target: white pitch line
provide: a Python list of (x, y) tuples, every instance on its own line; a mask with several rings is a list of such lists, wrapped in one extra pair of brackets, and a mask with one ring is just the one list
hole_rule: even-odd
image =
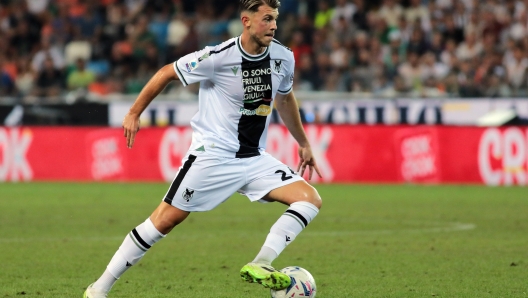
[(437, 227), (426, 228), (404, 229), (397, 229), (391, 230), (387, 229), (381, 230), (360, 230), (338, 231), (307, 231), (302, 235), (309, 236), (332, 236), (355, 235), (369, 235), (386, 234), (409, 233), (431, 233), (450, 232), (454, 232), (472, 230), (476, 228), (476, 225), (471, 223), (444, 223), (443, 226)]
[(115, 236), (105, 237), (51, 237), (41, 238), (37, 237), (21, 238), (0, 238), (0, 243), (6, 243), (29, 242), (66, 242), (82, 241), (95, 242), (112, 241), (123, 240), (126, 235), (119, 237)]
[[(395, 229), (391, 230), (387, 229), (379, 230), (359, 230), (337, 231), (312, 231), (308, 230), (301, 234), (304, 236), (315, 236), (319, 237), (324, 236), (328, 237), (352, 235), (371, 235), (386, 234), (409, 233), (430, 233), (453, 232), (472, 230), (476, 228), (476, 225), (471, 223), (456, 223), (432, 223), (438, 226), (437, 227), (408, 229)], [(79, 241), (92, 242), (117, 241), (122, 241), (126, 236), (109, 236), (107, 237), (45, 237), (41, 238), (37, 237), (23, 238), (0, 238), (0, 243), (16, 243), (39, 242), (75, 242)], [(203, 238), (205, 235), (185, 234), (179, 233), (172, 238), (176, 239)], [(230, 231), (233, 233), (226, 233), (229, 234), (234, 234), (237, 236), (243, 236), (245, 232)]]

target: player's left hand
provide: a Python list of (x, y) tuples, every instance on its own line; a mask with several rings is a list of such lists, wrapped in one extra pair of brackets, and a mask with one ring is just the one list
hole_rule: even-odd
[(303, 176), (307, 166), (309, 169), (309, 174), (308, 178), (310, 181), (313, 175), (313, 171), (316, 170), (315, 171), (321, 179), (322, 178), (311, 149), (311, 147), (299, 147), (298, 151), (299, 153), (300, 159), (297, 171), (300, 172), (300, 176)]
[(129, 149), (132, 148), (135, 138), (136, 135), (139, 130), (140, 126), (140, 118), (129, 113), (124, 117), (122, 124), (124, 131), (124, 138), (125, 136), (127, 142), (127, 146)]

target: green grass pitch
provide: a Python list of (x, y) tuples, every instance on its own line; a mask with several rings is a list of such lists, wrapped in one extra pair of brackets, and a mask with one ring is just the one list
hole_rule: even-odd
[[(317, 282), (317, 298), (381, 297), (528, 297), (528, 188), (516, 187), (381, 185), (316, 185), (324, 201), (321, 213), (273, 264), (277, 268), (298, 264), (312, 272)], [(85, 287), (99, 276), (127, 233), (146, 218), (158, 204), (168, 188), (168, 184), (138, 183), (20, 183), (0, 185), (0, 297), (81, 297)], [(285, 209), (284, 205), (251, 203), (244, 197), (237, 194), (213, 211), (194, 214), (150, 250), (140, 263), (127, 272), (114, 287), (110, 297), (163, 297), (198, 298), (269, 297), (269, 291), (258, 285), (244, 283), (239, 276), (239, 269), (256, 255), (270, 227)]]

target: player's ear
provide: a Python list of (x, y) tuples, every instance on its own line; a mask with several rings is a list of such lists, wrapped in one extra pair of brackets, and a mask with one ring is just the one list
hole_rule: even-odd
[(244, 27), (250, 27), (251, 23), (251, 21), (250, 14), (246, 11), (245, 11), (241, 13), (241, 20)]

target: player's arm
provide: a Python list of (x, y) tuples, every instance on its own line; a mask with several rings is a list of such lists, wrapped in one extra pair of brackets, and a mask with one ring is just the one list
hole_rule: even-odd
[(299, 145), (299, 153), (300, 159), (297, 171), (300, 171), (300, 175), (302, 176), (307, 166), (309, 167), (309, 179), (311, 179), (314, 169), (320, 178), (321, 175), (312, 152), (309, 142), (303, 127), (300, 116), (298, 104), (293, 92), (293, 90), (287, 94), (283, 94), (277, 93), (275, 100), (275, 105), (278, 112), (285, 125)]
[(174, 69), (173, 64), (168, 64), (158, 70), (144, 87), (131, 107), (129, 111), (124, 118), (122, 124), (127, 142), (127, 147), (132, 148), (134, 142), (135, 136), (139, 129), (140, 125), (140, 116), (141, 114), (155, 97), (173, 80), (179, 80)]

